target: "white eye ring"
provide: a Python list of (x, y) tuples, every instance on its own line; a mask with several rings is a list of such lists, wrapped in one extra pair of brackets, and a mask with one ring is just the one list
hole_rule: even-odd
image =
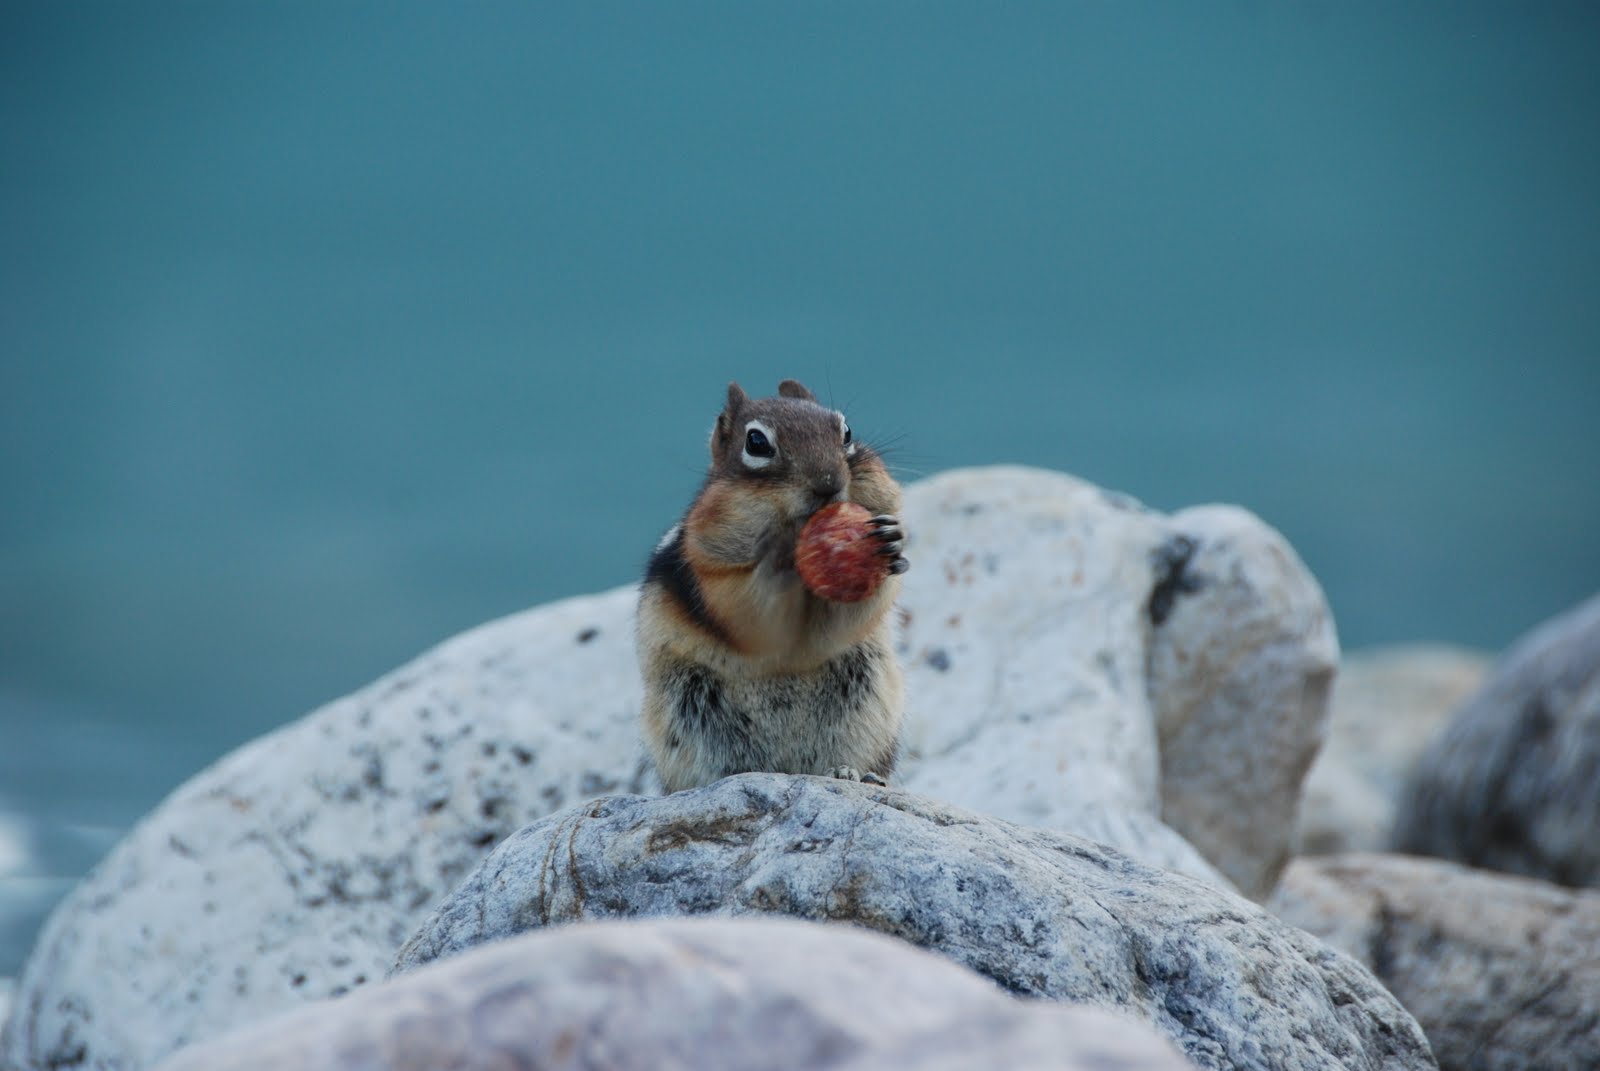
[[(746, 426), (745, 444), (741, 457), (743, 464), (750, 469), (758, 470), (769, 466), (778, 454), (778, 443), (775, 431), (760, 420), (750, 420)], [(752, 452), (753, 445), (757, 452)]]
[(849, 426), (843, 414), (836, 411), (838, 419), (843, 444), (845, 448), (846, 457), (854, 456), (856, 452), (856, 446)]

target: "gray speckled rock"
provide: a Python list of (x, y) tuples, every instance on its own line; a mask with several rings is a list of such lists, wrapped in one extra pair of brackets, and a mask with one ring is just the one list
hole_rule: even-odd
[(899, 942), (849, 926), (827, 926), (776, 919), (700, 919), (590, 924), (545, 931), (490, 945), (341, 1000), (314, 1004), (176, 1054), (162, 1071), (279, 1071), (432, 1071), (437, 1068), (561, 1067), (653, 1071), (718, 1067), (760, 1069), (820, 1068), (931, 1071), (992, 1067), (1101, 1071), (1111, 1068), (1183, 1071), (1192, 1067), (1165, 1041), (1137, 1022), (1094, 1010), (1017, 1001), (970, 972)]
[(1388, 846), (1398, 797), (1415, 761), (1435, 735), (1443, 728), (1453, 710), (1482, 684), (1491, 660), (1484, 652), (1438, 645), (1405, 645), (1351, 653), (1344, 657), (1334, 686), (1326, 740), (1305, 781), (1299, 827), (1299, 851), (1309, 854), (1383, 850)]
[(1514, 646), (1494, 669), (1485, 685), (1459, 709), (1446, 730), (1423, 752), (1403, 793), (1396, 818), (1393, 844), (1397, 851), (1435, 856), (1577, 886), (1600, 885), (1600, 595), (1537, 629)]
[(610, 797), (552, 816), (508, 838), (402, 949), (396, 968), (402, 972), (494, 940), (557, 923), (641, 916), (785, 914), (808, 919), (848, 921), (905, 939), (982, 973), (1015, 994), (1059, 999), (1129, 1013), (1171, 1038), (1201, 1067), (1242, 1069), (1425, 1068), (1433, 1064), (1416, 1023), (1364, 969), (1240, 897), (1203, 882), (1150, 868), (1087, 840), (978, 816), (903, 792), (809, 777), (751, 773), (661, 799)]
[(0, 1040), (0, 1057), (22, 1068), (141, 1069), (185, 1043), (306, 1000), (337, 995), (382, 976), (398, 946), (430, 907), (512, 830), (567, 803), (621, 787), (637, 792), (650, 786), (633, 728), (639, 687), (632, 674), (627, 592), (563, 602), (462, 635), (368, 687), (231, 754), (184, 785), (132, 831), (51, 916), (20, 979), (13, 1015)]
[[(340, 994), (376, 978), (428, 910), (507, 833), (573, 802), (612, 791), (656, 792), (636, 737), (639, 686), (632, 645), (633, 589), (544, 606), (461, 635), (376, 683), (232, 754), (182, 786), (132, 832), (54, 913), (25, 969), (0, 1055), (27, 1069), (70, 1058), (92, 1068), (142, 1068), (178, 1046), (300, 1002)], [(1278, 704), (1319, 663), (1324, 637), (1311, 633), (1309, 655), (1256, 659), (1247, 645), (1304, 627), (1231, 633), (1186, 604), (1226, 613), (1251, 603), (1207, 593), (1259, 591), (1257, 610), (1279, 605), (1294, 623), (1326, 613), (1314, 584), (1286, 566), (1281, 544), (1259, 521), (1235, 510), (1186, 534), (1183, 524), (1063, 474), (1000, 467), (948, 473), (907, 488), (906, 507), (914, 566), (905, 579), (903, 649), (911, 698), (901, 785), (1015, 820), (1084, 833), (1154, 864), (1228, 884), (1159, 814), (1185, 772), (1170, 770), (1163, 786), (1152, 699), (1218, 731), (1184, 738), (1185, 768), (1209, 784), (1204, 756), (1247, 753), (1259, 739), (1301, 739), (1323, 715), (1313, 704)], [(1261, 784), (1233, 784), (1227, 810), (1251, 800), (1252, 825), (1207, 841), (1216, 865), (1261, 897), (1294, 821), (1293, 778), (1259, 764), (1236, 772)], [(1150, 671), (1152, 642), (1178, 651), (1186, 628), (1204, 632), (1207, 661)], [(1178, 569), (1184, 547), (1204, 569)], [(1250, 692), (1229, 684), (1239, 666)], [(1283, 580), (1276, 595), (1259, 578)]]
[(1444, 1071), (1592, 1071), (1600, 1066), (1600, 893), (1576, 891), (1535, 880), (1470, 869), (1438, 860), (1378, 854), (1356, 854), (1295, 860), (1271, 903), (1280, 916), (1366, 963), (1419, 1020)]

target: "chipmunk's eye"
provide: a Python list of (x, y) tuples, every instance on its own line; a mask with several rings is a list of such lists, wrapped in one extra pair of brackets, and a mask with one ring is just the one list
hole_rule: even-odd
[(846, 423), (843, 427), (843, 444), (848, 445), (852, 444), (852, 431)]
[(770, 428), (753, 421), (747, 425), (747, 432), (742, 457), (744, 464), (751, 468), (765, 468), (778, 453), (774, 435)]

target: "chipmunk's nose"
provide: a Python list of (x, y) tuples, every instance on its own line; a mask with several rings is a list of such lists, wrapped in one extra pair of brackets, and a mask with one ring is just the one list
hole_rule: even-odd
[(827, 471), (812, 474), (810, 481), (811, 490), (816, 497), (824, 502), (833, 498), (838, 495), (843, 485), (843, 480), (841, 474), (835, 471)]

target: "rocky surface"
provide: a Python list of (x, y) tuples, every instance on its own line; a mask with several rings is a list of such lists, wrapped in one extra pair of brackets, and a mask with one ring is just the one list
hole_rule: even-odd
[(1188, 843), (1172, 835), (1172, 826), (1195, 839), (1206, 859), (1242, 891), (1259, 899), (1269, 892), (1292, 839), (1300, 779), (1321, 736), (1328, 683), (1339, 653), (1322, 591), (1280, 536), (1244, 510), (1208, 506), (1167, 517), (1070, 477), (1013, 467), (950, 472), (908, 490), (911, 571), (901, 601), (910, 706), (902, 787), (1016, 822), (1078, 832), (1162, 866), (1197, 875), (1208, 873)]
[[(131, 832), (51, 917), (23, 974), (0, 1054), (27, 1069), (69, 1060), (94, 1068), (144, 1067), (176, 1047), (276, 1010), (348, 991), (378, 978), (407, 934), (508, 833), (561, 808), (608, 792), (658, 790), (637, 742), (639, 691), (631, 638), (634, 591), (630, 588), (542, 607), (461, 635), (366, 688), (235, 752), (185, 784)], [(902, 646), (910, 695), (902, 786), (1015, 821), (1084, 833), (1147, 861), (1227, 886), (1217, 867), (1257, 898), (1265, 894), (1294, 826), (1295, 780), (1324, 714), (1315, 701), (1280, 703), (1285, 695), (1320, 695), (1332, 639), (1321, 594), (1271, 530), (1240, 510), (1167, 517), (1065, 475), (999, 467), (947, 473), (908, 488), (904, 512), (910, 532)], [(1202, 787), (1225, 795), (1207, 814), (1249, 815), (1206, 839), (1211, 864), (1159, 817), (1183, 821), (1172, 800), (1200, 798)], [(1186, 755), (1163, 773), (1156, 706), (1164, 735), (1181, 742)], [(1263, 626), (1234, 633), (1211, 616), (1235, 612)], [(1282, 770), (1245, 760), (1264, 739)], [(1206, 754), (1232, 772), (1226, 785), (1207, 772)], [(1263, 636), (1276, 646), (1270, 658), (1251, 652)]]
[(1483, 687), (1460, 708), (1445, 731), (1423, 752), (1402, 794), (1392, 841), (1397, 851), (1448, 858), (1474, 866), (1516, 873), (1576, 886), (1600, 885), (1600, 596), (1596, 596), (1520, 640), (1495, 667)]
[(1297, 849), (1306, 854), (1385, 850), (1389, 845), (1397, 799), (1411, 768), (1430, 741), (1444, 728), (1453, 710), (1481, 685), (1493, 659), (1481, 651), (1438, 645), (1409, 645), (1349, 653), (1344, 657), (1334, 684), (1326, 739), (1304, 783)]
[(1444, 1071), (1589, 1071), (1600, 1066), (1600, 893), (1567, 889), (1550, 883), (1471, 869), (1437, 860), (1376, 853), (1300, 859), (1291, 864), (1271, 905), (1280, 916), (1366, 964), (1419, 1020)]
[(19, 1067), (142, 1068), (183, 1044), (303, 1001), (335, 996), (382, 976), (396, 948), (426, 913), (497, 841), (520, 826), (568, 803), (621, 787), (643, 791), (651, 783), (636, 749), (637, 683), (623, 668), (632, 657), (625, 592), (554, 605), (462, 635), (365, 689), (231, 754), (184, 785), (132, 831), (53, 914), (25, 968), (0, 1053)]
[(971, 972), (904, 944), (854, 927), (806, 924), (780, 919), (679, 919), (569, 926), (490, 945), (341, 1000), (311, 1005), (178, 1053), (162, 1071), (275, 1071), (284, 1067), (308, 1071), (430, 1071), (437, 1068), (563, 1067), (650, 1071), (728, 1067), (751, 1069), (902, 1069), (963, 1071), (972, 1067), (1180, 1070), (1193, 1067), (1149, 1028), (1123, 1017), (1090, 1009), (1015, 1000)]
[[(1155, 631), (1148, 652), (1148, 689), (1157, 719), (1160, 745), (1162, 819), (1181, 833), (1243, 891), (1259, 900), (1270, 892), (1290, 854), (1302, 782), (1321, 742), (1340, 648), (1321, 590), (1283, 537), (1238, 508), (1213, 506), (1182, 511), (1170, 522), (1180, 534), (1167, 547), (1166, 575), (1148, 605)], [(1164, 592), (1174, 592), (1170, 605), (1163, 605)]]
[(501, 845), (420, 929), (398, 956), (401, 973), (498, 939), (561, 923), (645, 916), (783, 914), (811, 920), (847, 921), (907, 940), (979, 972), (1014, 994), (1080, 1003), (1131, 1014), (1173, 1041), (1200, 1067), (1240, 1069), (1426, 1068), (1433, 1064), (1416, 1023), (1364, 969), (1238, 896), (1193, 879), (1150, 868), (1085, 839), (999, 821), (895, 790), (811, 777), (749, 773), (665, 798), (618, 796), (575, 807), (518, 832)]

